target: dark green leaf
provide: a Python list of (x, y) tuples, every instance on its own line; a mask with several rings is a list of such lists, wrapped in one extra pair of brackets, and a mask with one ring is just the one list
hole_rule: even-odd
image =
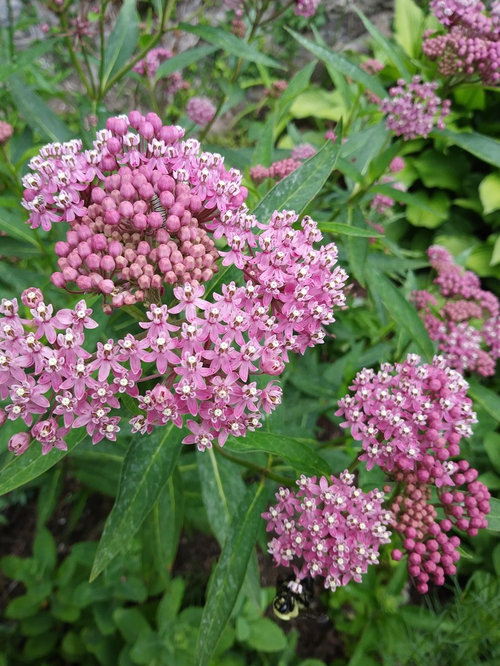
[(21, 77), (15, 76), (11, 76), (8, 80), (8, 85), (17, 106), (17, 110), (21, 113), (26, 123), (40, 134), (43, 138), (52, 141), (68, 141), (71, 137), (71, 131), (45, 103), (39, 95), (33, 91)]
[(304, 162), (301, 166), (275, 185), (266, 195), (253, 211), (259, 221), (263, 223), (268, 222), (274, 210), (294, 210), (300, 214), (319, 192), (335, 167), (339, 147), (328, 141), (315, 155)]
[(389, 279), (382, 274), (371, 270), (370, 275), (369, 288), (374, 291), (381, 300), (388, 311), (398, 325), (407, 331), (411, 338), (418, 346), (427, 362), (430, 361), (435, 353), (434, 346), (421, 319), (418, 315), (415, 309)]
[(353, 63), (347, 58), (307, 39), (298, 33), (292, 30), (287, 28), (287, 30), (301, 46), (308, 50), (319, 59), (332, 68), (338, 70), (345, 75), (364, 86), (370, 90), (379, 97), (382, 98), (386, 96), (386, 91), (380, 83), (377, 78), (370, 75)]
[(185, 432), (171, 424), (163, 428), (158, 428), (148, 437), (135, 436), (124, 461), (117, 499), (107, 520), (97, 550), (92, 569), (90, 580), (94, 580), (123, 548), (126, 542), (130, 541), (142, 524), (174, 469), (181, 449), (181, 441)]
[(198, 35), (199, 37), (232, 55), (257, 63), (281, 69), (282, 67), (279, 62), (262, 53), (253, 46), (222, 28), (215, 27), (204, 25), (192, 25), (184, 23), (179, 23), (179, 29)]
[(264, 431), (248, 432), (245, 437), (237, 438), (230, 437), (225, 446), (229, 450), (241, 453), (256, 451), (266, 452), (280, 457), (288, 462), (296, 471), (307, 474), (318, 474), (327, 475), (331, 473), (328, 463), (314, 451), (315, 440), (309, 440), (268, 433)]
[(58, 449), (54, 449), (45, 455), (42, 455), (40, 443), (33, 442), (25, 453), (18, 457), (12, 455), (0, 471), (0, 495), (4, 494), (33, 480), (56, 464), (84, 439), (87, 434), (84, 428), (71, 431), (66, 438), (67, 451), (62, 451)]
[(111, 33), (106, 40), (102, 76), (100, 83), (102, 90), (106, 90), (109, 79), (123, 67), (132, 55), (137, 45), (139, 36), (139, 16), (136, 9), (136, 4), (135, 0), (124, 0), (121, 4), (121, 8)]
[(184, 498), (181, 475), (175, 469), (160, 494), (148, 519), (148, 526), (150, 530), (154, 558), (159, 571), (169, 570), (174, 562), (183, 523), (184, 509)]
[(497, 421), (500, 421), (500, 398), (497, 393), (483, 386), (474, 380), (469, 380), (469, 395), (478, 405)]
[(448, 140), (451, 143), (458, 146), (482, 160), (497, 167), (500, 167), (500, 142), (492, 137), (483, 135), (475, 132), (467, 132), (459, 133), (449, 130), (440, 130), (434, 129), (431, 134), (432, 137), (441, 137)]
[(202, 616), (198, 638), (196, 666), (208, 666), (216, 647), (229, 619), (245, 577), (249, 559), (254, 547), (257, 533), (261, 520), (261, 514), (265, 507), (265, 499), (264, 486), (260, 485), (257, 490), (249, 488), (239, 504), (234, 509), (233, 516), (222, 552), (216, 567), (211, 576), (207, 592), (207, 600)]
[[(349, 264), (349, 270), (355, 278), (362, 286), (366, 286), (366, 279), (365, 270), (368, 251), (368, 242), (367, 238), (348, 236), (345, 242)], [(364, 230), (366, 229), (366, 224), (364, 221), (364, 217), (360, 209), (357, 206), (352, 213), (349, 212), (351, 219), (352, 227)]]
[(484, 446), (490, 460), (494, 468), (500, 473), (500, 434), (495, 432), (490, 432), (485, 435), (484, 441)]
[(182, 52), (168, 59), (161, 64), (156, 71), (155, 76), (155, 82), (167, 76), (172, 73), (180, 70), (206, 57), (216, 51), (218, 47), (214, 45), (195, 47)]
[(320, 222), (318, 225), (319, 229), (323, 232), (335, 234), (366, 238), (381, 237), (382, 235), (374, 229), (355, 227), (344, 223), (328, 222)]
[(488, 522), (488, 530), (491, 531), (500, 532), (500, 500), (495, 498), (490, 498), (491, 513), (487, 516)]

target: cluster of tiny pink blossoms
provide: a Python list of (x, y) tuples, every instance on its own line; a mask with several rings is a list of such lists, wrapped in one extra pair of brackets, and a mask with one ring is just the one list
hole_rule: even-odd
[[(447, 534), (454, 526), (472, 536), (487, 525), (486, 516), (490, 510), (488, 489), (477, 479), (477, 472), (464, 460), (453, 461), (460, 453), (460, 440), (471, 435), (471, 426), (476, 420), (471, 401), (466, 395), (468, 384), (456, 370), (449, 368), (442, 357), (434, 357), (432, 364), (421, 364), (418, 355), (409, 355), (403, 363), (393, 365), (383, 364), (378, 373), (364, 368), (356, 377), (351, 388), (355, 393), (340, 399), (337, 415), (346, 417), (342, 427), (349, 427), (353, 438), (362, 442), (363, 452), (359, 459), (366, 461), (368, 470), (377, 465), (398, 484), (399, 490), (391, 508), (394, 518), (392, 525), (404, 538), (403, 546), (409, 554), (408, 569), (421, 593), (427, 592), (429, 580), (438, 585), (444, 584), (444, 576), (455, 572), (455, 563), (459, 558), (458, 547), (460, 539)], [(440, 521), (432, 502), (436, 494), (446, 519)], [(401, 559), (401, 551), (395, 549), (393, 559)]]
[(13, 127), (9, 123), (4, 121), (0, 121), (0, 146), (6, 143), (10, 138), (13, 134)]
[[(49, 230), (54, 222), (65, 222), (70, 226), (65, 241), (57, 243), (55, 249), (60, 270), (52, 275), (53, 284), (82, 293), (96, 292), (103, 294), (111, 308), (143, 301), (158, 302), (165, 284), (208, 281), (216, 269), (215, 260), (218, 254), (207, 231), (208, 225), (225, 227), (232, 215), (238, 217), (245, 228), (250, 223), (244, 219), (248, 212), (243, 204), (248, 192), (241, 184), (242, 176), (238, 170), (225, 168), (223, 158), (217, 154), (200, 151), (200, 143), (193, 138), (183, 142), (184, 129), (174, 126), (164, 126), (156, 114), (133, 111), (128, 115), (108, 119), (104, 130), (98, 130), (93, 150), (83, 150), (79, 140), (45, 146), (30, 162), (31, 173), (22, 178), (25, 189), (22, 204), (29, 212), (31, 227)], [(226, 222), (219, 222), (223, 214)]]
[(398, 80), (398, 85), (389, 89), (390, 97), (382, 100), (380, 104), (380, 109), (386, 116), (386, 126), (398, 136), (403, 136), (404, 140), (408, 140), (420, 137), (426, 138), (435, 126), (439, 129), (445, 129), (444, 119), (449, 113), (451, 104), (449, 100), (443, 100), (435, 93), (438, 86), (437, 82), (422, 82), (420, 76), (415, 76), (409, 84), (403, 79)]
[(259, 184), (269, 178), (275, 180), (281, 180), (301, 166), (301, 161), (300, 161), (291, 157), (283, 160), (277, 161), (271, 164), (270, 167), (265, 167), (260, 164), (250, 168), (250, 175), (253, 181)]
[(317, 153), (317, 149), (313, 145), (309, 143), (303, 143), (293, 147), (291, 155), (292, 159), (299, 160), (304, 160), (309, 158), (313, 156)]
[[(161, 64), (172, 57), (173, 53), (168, 49), (160, 47), (149, 50), (145, 58), (137, 62), (133, 69), (133, 71), (154, 81), (156, 76), (156, 72)], [(186, 89), (190, 87), (189, 83), (183, 79), (180, 72), (173, 72), (166, 77), (165, 93), (172, 98), (180, 89)]]
[(500, 79), (500, 2), (493, 3), (490, 13), (481, 0), (432, 0), (431, 9), (447, 31), (443, 34), (430, 36), (432, 32), (426, 34), (422, 46), (423, 53), (432, 59), (439, 61), (439, 72), (445, 76), (452, 76), (457, 74), (478, 75), (486, 85), (495, 85)]
[(427, 252), (431, 266), (436, 270), (437, 276), (434, 280), (437, 290), (432, 293), (422, 290), (414, 292), (412, 297), (428, 331), (430, 338), (438, 342), (439, 349), (449, 365), (461, 372), (474, 372), (482, 376), (490, 376), (494, 374), (497, 359), (500, 358), (500, 305), (497, 297), (491, 292), (481, 289), (480, 281), (477, 275), (470, 271), (465, 271), (454, 262), (452, 256), (445, 248), (438, 246), (431, 246)]
[(216, 113), (216, 109), (212, 102), (207, 97), (192, 97), (187, 104), (186, 111), (187, 116), (197, 125), (203, 127), (210, 123)]
[(376, 489), (366, 493), (355, 486), (354, 476), (346, 470), (337, 477), (321, 477), (317, 483), (315, 477), (301, 476), (297, 483), (299, 489), (296, 493), (281, 487), (276, 494), (277, 504), (261, 515), (267, 521), (267, 531), (272, 531), (277, 535), (268, 542), (268, 550), (277, 565), (292, 568), (297, 578), (314, 577), (324, 577), (324, 588), (332, 591), (352, 580), (359, 582), (370, 564), (378, 564), (379, 547), (383, 544), (389, 543), (391, 534), (387, 527), (393, 520), (392, 513), (381, 506), (385, 495)]

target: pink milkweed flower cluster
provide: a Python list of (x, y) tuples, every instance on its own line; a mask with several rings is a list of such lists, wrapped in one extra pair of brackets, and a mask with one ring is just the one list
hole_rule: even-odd
[(277, 161), (271, 164), (270, 167), (266, 167), (259, 165), (250, 168), (250, 176), (255, 183), (260, 183), (269, 178), (278, 181), (284, 178), (301, 166), (301, 161), (292, 157)]
[[(418, 591), (423, 594), (427, 593), (430, 581), (436, 585), (444, 585), (444, 576), (456, 574), (456, 563), (460, 557), (459, 548), (461, 541), (459, 536), (449, 534), (452, 530), (457, 529), (466, 532), (468, 536), (476, 536), (479, 530), (487, 527), (487, 515), (490, 511), (490, 494), (486, 486), (477, 479), (478, 473), (465, 459), (457, 462), (448, 462), (450, 481), (449, 486), (434, 487), (420, 480), (417, 472), (397, 472), (394, 479), (402, 485), (402, 491), (395, 499), (391, 507), (394, 518), (393, 527), (402, 536), (404, 549), (408, 552), (408, 572), (415, 582)], [(398, 560), (403, 556), (399, 549), (395, 549), (392, 554), (393, 559)], [(437, 507), (433, 493), (437, 495)], [(438, 509), (444, 517), (439, 518)]]
[(196, 124), (202, 127), (206, 126), (214, 117), (216, 109), (212, 102), (207, 97), (192, 97), (187, 104), (186, 111), (187, 116)]
[[(84, 171), (85, 156), (69, 151), (81, 167), (74, 178), (75, 205), (51, 221), (69, 220), (70, 228), (64, 246), (56, 245), (56, 252), (68, 262), (62, 265), (63, 284), (72, 279), (82, 291), (92, 291), (105, 280), (99, 291), (110, 294), (115, 307), (147, 298), (152, 301), (137, 336), (129, 334), (117, 341), (110, 339), (90, 350), (84, 346), (84, 328), (93, 328), (90, 310), (82, 299), (73, 310), (54, 311), (36, 288), (23, 293), (23, 302), (32, 315), (29, 321), (20, 318), (16, 301), (3, 301), (1, 310), (0, 337), (3, 400), (11, 400), (5, 409), (11, 419), (21, 418), (42, 445), (62, 446), (68, 429), (85, 426), (94, 441), (115, 436), (120, 419), (111, 411), (120, 407), (116, 394), (125, 393), (136, 400), (142, 413), (131, 420), (133, 431), (144, 433), (170, 422), (181, 428), (184, 421), (191, 432), (183, 441), (196, 444), (200, 451), (211, 446), (214, 439), (222, 446), (229, 435), (241, 436), (259, 426), (262, 413), (272, 411), (281, 401), (281, 388), (271, 380), (264, 389), (256, 385), (259, 375), (280, 376), (290, 353), (301, 353), (325, 339), (324, 326), (334, 322), (334, 307), (345, 307), (344, 284), (348, 276), (337, 264), (336, 244), (313, 247), (323, 239), (315, 221), (305, 216), (300, 223), (294, 211), (275, 211), (266, 225), (259, 222), (243, 203), (247, 191), (240, 186), (241, 174), (235, 170), (226, 171), (221, 156), (199, 152), (198, 141), (181, 142), (181, 128), (157, 125), (155, 114), (142, 115), (132, 111), (131, 116), (108, 119), (105, 146), (92, 178)], [(26, 180), (25, 203), (32, 202), (42, 189), (50, 213), (59, 176), (56, 163), (67, 153), (66, 145), (45, 147), (58, 156), (39, 165), (41, 173)], [(241, 286), (231, 281), (221, 282), (218, 292), (210, 293), (205, 287), (214, 273), (216, 262), (239, 269)], [(163, 277), (148, 286), (137, 274), (150, 278), (153, 262), (166, 277), (172, 271), (172, 292), (168, 305), (161, 301)], [(165, 143), (163, 154), (157, 157), (148, 150), (154, 139), (143, 135), (157, 134), (156, 141)], [(33, 414), (50, 424), (50, 433), (33, 422)], [(135, 150), (126, 150), (118, 137), (128, 137)], [(32, 211), (32, 225), (41, 225), (40, 212)], [(146, 392), (139, 394), (137, 384), (148, 381)], [(133, 279), (142, 295), (130, 290)], [(222, 249), (216, 251), (213, 239), (219, 239)], [(139, 131), (129, 132), (129, 123)]]
[(398, 80), (398, 85), (389, 89), (390, 98), (382, 99), (379, 109), (386, 115), (386, 126), (398, 136), (403, 136), (404, 140), (408, 140), (420, 137), (426, 138), (435, 126), (439, 129), (445, 129), (444, 119), (449, 113), (451, 104), (449, 100), (443, 100), (435, 93), (438, 86), (437, 82), (422, 82), (421, 76), (415, 76), (409, 84), (403, 79)]
[(313, 156), (317, 153), (317, 149), (313, 145), (309, 143), (304, 143), (296, 146), (292, 149), (291, 158), (297, 160), (304, 160), (309, 158)]
[[(477, 472), (464, 460), (454, 461), (460, 454), (460, 440), (471, 435), (471, 426), (476, 420), (471, 401), (466, 395), (468, 384), (456, 370), (450, 368), (442, 357), (434, 357), (432, 364), (421, 364), (419, 356), (412, 354), (401, 364), (383, 364), (378, 373), (364, 368), (356, 377), (351, 388), (353, 395), (346, 396), (339, 401), (340, 408), (336, 414), (347, 419), (341, 426), (349, 428), (354, 439), (362, 442), (363, 452), (359, 459), (366, 461), (368, 470), (377, 465), (397, 482), (399, 490), (391, 508), (394, 515), (393, 527), (404, 537), (403, 546), (409, 554), (408, 569), (421, 593), (427, 592), (429, 580), (438, 585), (444, 584), (444, 575), (454, 573), (460, 539), (446, 535), (454, 526), (474, 537), (479, 529), (487, 526), (486, 516), (490, 510), (488, 489), (477, 479)], [(433, 503), (436, 494), (446, 519), (440, 521)], [(395, 550), (393, 559), (401, 559), (401, 551)]]
[(423, 53), (433, 60), (439, 60), (439, 72), (445, 76), (452, 76), (457, 74), (478, 75), (485, 85), (495, 85), (500, 79), (500, 2), (493, 3), (489, 13), (484, 3), (479, 0), (432, 0), (430, 8), (448, 32), (434, 36), (426, 35), (422, 45)]
[(483, 376), (492, 376), (495, 372), (496, 361), (500, 356), (500, 305), (497, 297), (491, 292), (481, 289), (479, 277), (471, 271), (465, 271), (454, 262), (452, 256), (444, 247), (432, 246), (428, 250), (428, 255), (431, 266), (436, 270), (437, 276), (433, 282), (437, 289), (433, 293), (423, 290), (414, 292), (412, 297), (428, 331), (430, 338), (438, 342), (440, 351), (450, 366), (461, 372), (473, 372)]
[(177, 126), (164, 126), (155, 113), (144, 116), (135, 110), (128, 115), (108, 119), (104, 130), (98, 130), (93, 150), (83, 150), (79, 140), (45, 146), (29, 163), (33, 173), (23, 177), (24, 191), (23, 206), (29, 211), (31, 227), (49, 230), (54, 222), (65, 222), (70, 226), (65, 239), (55, 245), (60, 270), (52, 275), (53, 284), (82, 293), (96, 292), (105, 295), (105, 302), (116, 308), (142, 301), (157, 302), (166, 284), (208, 281), (217, 269), (214, 261), (219, 257), (205, 225), (214, 225), (220, 216), (245, 215), (247, 211), (241, 207), (247, 195), (247, 189), (241, 186), (242, 174), (234, 169), (226, 170), (221, 155), (200, 151), (200, 143), (193, 138), (183, 142), (184, 129)]
[[(161, 64), (167, 60), (173, 57), (173, 53), (168, 49), (161, 47), (157, 47), (149, 51), (144, 59), (137, 62), (133, 69), (133, 71), (154, 81), (158, 69)], [(190, 84), (182, 78), (181, 72), (173, 72), (166, 77), (166, 83), (164, 91), (167, 96), (172, 97), (180, 90), (189, 88)]]
[(9, 123), (4, 121), (0, 121), (0, 145), (5, 144), (10, 138), (13, 134), (13, 127)]
[(354, 475), (346, 470), (337, 477), (321, 478), (301, 476), (297, 483), (299, 489), (296, 493), (281, 487), (276, 494), (277, 504), (261, 515), (267, 522), (267, 531), (272, 531), (277, 535), (268, 542), (268, 550), (277, 565), (291, 567), (299, 580), (308, 577), (324, 577), (324, 587), (332, 591), (352, 580), (359, 582), (370, 564), (378, 564), (379, 549), (382, 544), (389, 543), (391, 534), (388, 528), (393, 518), (391, 512), (383, 508), (384, 493), (376, 489), (366, 493), (354, 485)]

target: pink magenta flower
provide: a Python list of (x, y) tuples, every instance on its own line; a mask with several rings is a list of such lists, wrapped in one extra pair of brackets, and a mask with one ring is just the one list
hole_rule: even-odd
[(354, 486), (354, 476), (346, 470), (337, 477), (321, 477), (317, 483), (315, 477), (301, 476), (297, 483), (299, 489), (296, 493), (281, 487), (276, 494), (277, 503), (261, 516), (268, 522), (266, 529), (276, 534), (268, 543), (268, 550), (277, 565), (292, 568), (299, 581), (306, 577), (324, 577), (324, 587), (332, 591), (352, 580), (359, 582), (370, 564), (378, 564), (379, 546), (388, 543), (391, 535), (387, 527), (393, 520), (392, 513), (381, 506), (385, 495), (376, 489), (366, 493)]
[(4, 121), (0, 121), (0, 145), (5, 144), (10, 138), (13, 134), (13, 127), (9, 123)]
[(461, 372), (473, 372), (483, 376), (492, 376), (495, 372), (496, 361), (500, 356), (500, 305), (497, 297), (491, 292), (482, 289), (477, 275), (458, 266), (445, 248), (438, 246), (431, 246), (428, 251), (429, 262), (438, 275), (433, 282), (435, 286), (432, 294), (424, 290), (414, 292), (412, 297), (428, 331), (430, 338), (438, 342), (439, 349), (450, 366)]
[[(62, 178), (66, 189), (73, 178), (78, 206), (86, 211), (65, 222), (69, 227), (65, 241), (59, 241), (55, 248), (61, 270), (52, 281), (74, 291), (102, 293), (105, 309), (149, 301), (138, 334), (89, 344), (85, 334), (97, 324), (83, 299), (72, 309), (55, 310), (35, 287), (28, 289), (20, 296), (31, 317), (21, 320), (16, 301), (3, 300), (0, 309), (0, 394), (8, 419), (22, 419), (45, 448), (59, 446), (66, 429), (85, 427), (95, 444), (105, 437), (113, 441), (121, 425), (114, 412), (124, 394), (136, 402), (142, 413), (130, 420), (134, 432), (147, 433), (170, 422), (192, 431), (184, 441), (206, 449), (210, 440), (222, 445), (230, 435), (240, 436), (259, 427), (263, 413), (271, 413), (281, 402), (281, 387), (275, 382), (255, 382), (262, 373), (276, 378), (283, 372), (290, 353), (300, 353), (322, 342), (326, 334), (324, 327), (334, 322), (334, 308), (345, 307), (344, 285), (348, 275), (337, 263), (336, 244), (317, 246), (323, 238), (315, 221), (306, 216), (301, 221), (293, 211), (275, 211), (265, 225), (257, 220), (243, 203), (247, 194), (238, 171), (225, 168), (222, 156), (201, 151), (197, 140), (182, 141), (183, 129), (162, 124), (157, 115), (133, 113), (108, 120), (107, 129), (98, 133), (93, 158), (81, 152), (79, 143), (45, 146), (42, 161), (35, 160), (36, 173), (26, 179), (25, 203), (43, 195), (46, 202), (57, 193)], [(221, 265), (235, 267), (240, 281), (221, 282), (214, 291), (209, 282)], [(32, 211), (31, 224), (39, 224), (38, 213)], [(39, 418), (46, 424), (41, 430), (37, 425)], [(46, 203), (45, 211), (52, 212), (51, 203)]]
[(451, 104), (449, 100), (442, 100), (435, 92), (438, 86), (437, 82), (422, 82), (420, 76), (415, 76), (409, 84), (403, 79), (398, 80), (398, 84), (389, 91), (390, 97), (382, 100), (380, 104), (380, 109), (386, 116), (386, 126), (398, 136), (403, 136), (405, 141), (419, 137), (427, 137), (435, 125), (439, 129), (445, 129), (444, 119), (449, 113)]
[(203, 127), (211, 121), (215, 115), (216, 109), (212, 102), (207, 97), (192, 97), (187, 104), (186, 111), (187, 116), (196, 124)]

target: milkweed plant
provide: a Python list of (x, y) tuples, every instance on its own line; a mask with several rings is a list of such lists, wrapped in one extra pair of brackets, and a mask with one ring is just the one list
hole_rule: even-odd
[[(259, 550), (259, 565), (300, 581), (312, 577), (325, 605), (346, 585), (345, 594), (376, 570), (386, 582), (396, 571), (414, 600), (467, 575), (467, 559), (488, 557), (473, 544), (499, 527), (498, 475), (500, 402), (495, 394), (495, 366), (500, 355), (498, 198), (500, 154), (492, 112), (500, 71), (500, 4), (473, 0), (431, 0), (426, 10), (411, 0), (396, 1), (393, 35), (384, 37), (360, 10), (355, 10), (369, 33), (369, 55), (344, 51), (322, 30), (331, 10), (329, 2), (223, 1), (214, 13), (202, 5), (188, 16), (179, 2), (123, 3), (119, 11), (107, 1), (89, 11), (78, 3), (50, 1), (50, 23), (42, 25), (40, 45), (54, 43), (54, 55), (78, 78), (63, 106), (28, 71), (16, 73), (15, 23), (11, 15), (7, 57), (13, 72), (2, 95), (0, 210), (3, 232), (0, 319), (0, 420), (3, 455), (0, 488), (4, 494), (35, 480), (80, 452), (95, 465), (118, 450), (120, 483), (92, 563), (92, 581), (138, 536), (154, 510), (174, 553), (163, 569), (172, 568), (182, 528), (172, 529), (176, 505), (163, 516), (165, 487), (182, 495), (181, 470), (198, 466), (203, 515), (222, 550), (212, 572), (199, 627), (196, 664), (210, 663)], [(301, 69), (294, 64), (299, 47), (310, 57)], [(410, 12), (420, 29), (409, 30), (403, 15)]]

